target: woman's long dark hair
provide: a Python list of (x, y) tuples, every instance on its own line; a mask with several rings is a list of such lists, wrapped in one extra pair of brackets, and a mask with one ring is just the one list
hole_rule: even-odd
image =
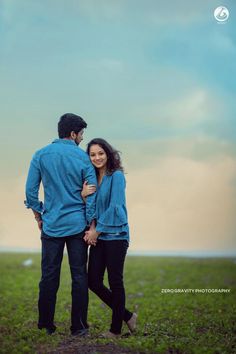
[[(124, 170), (121, 164), (120, 152), (113, 148), (108, 142), (101, 138), (95, 138), (90, 141), (87, 146), (87, 150), (88, 156), (90, 153), (90, 149), (92, 145), (99, 145), (105, 152), (107, 156), (107, 174), (110, 175), (117, 170), (123, 171), (124, 173)], [(95, 166), (96, 171), (97, 173), (97, 170)]]

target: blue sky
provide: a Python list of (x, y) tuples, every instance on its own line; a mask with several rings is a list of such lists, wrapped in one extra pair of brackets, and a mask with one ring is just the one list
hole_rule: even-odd
[[(156, 157), (165, 161), (166, 157), (188, 158), (194, 161), (223, 160), (235, 159), (236, 120), (235, 116), (236, 76), (236, 2), (224, 1), (230, 12), (229, 20), (223, 24), (218, 24), (213, 15), (214, 9), (222, 4), (214, 0), (192, 2), (188, 1), (156, 1), (68, 0), (37, 1), (33, 0), (1, 0), (0, 5), (0, 75), (1, 79), (0, 94), (1, 99), (0, 114), (2, 124), (1, 139), (2, 177), (5, 184), (21, 176), (23, 181), (33, 152), (54, 139), (57, 133), (56, 127), (59, 116), (66, 112), (73, 112), (81, 115), (88, 123), (84, 146), (92, 137), (101, 136), (114, 143), (123, 153), (124, 159), (131, 176), (133, 171), (152, 167), (158, 164)], [(235, 176), (231, 169), (226, 183), (234, 184)]]

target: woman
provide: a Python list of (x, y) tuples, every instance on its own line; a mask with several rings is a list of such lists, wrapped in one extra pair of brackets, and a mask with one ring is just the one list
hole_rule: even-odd
[[(112, 146), (102, 139), (99, 138), (91, 140), (87, 148), (87, 152), (96, 171), (98, 184), (97, 191), (96, 224), (91, 225), (84, 238), (87, 243), (91, 245), (90, 249), (88, 270), (89, 288), (96, 294), (112, 309), (112, 320), (110, 330), (102, 335), (106, 338), (116, 338), (121, 334), (122, 322), (125, 321), (130, 331), (133, 332), (136, 327), (137, 314), (129, 312), (125, 307), (125, 291), (123, 283), (123, 271), (125, 258), (129, 243), (129, 230), (125, 198), (125, 180), (118, 151), (114, 150)], [(95, 191), (95, 187), (84, 184), (82, 195), (84, 198)], [(104, 286), (103, 281), (104, 273), (107, 268), (110, 289)]]

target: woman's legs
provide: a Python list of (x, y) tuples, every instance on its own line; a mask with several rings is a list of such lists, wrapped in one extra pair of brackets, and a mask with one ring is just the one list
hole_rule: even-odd
[(113, 241), (107, 241), (105, 246), (106, 248), (106, 261), (108, 274), (108, 278), (109, 284), (112, 294), (112, 321), (110, 329), (111, 332), (117, 334), (121, 333), (122, 324), (125, 314), (125, 291), (123, 281), (123, 275), (124, 263), (128, 246), (128, 242), (125, 240), (115, 240)]
[[(88, 273), (89, 287), (96, 295), (100, 297), (103, 302), (113, 309), (113, 303), (117, 301), (117, 293), (122, 293), (122, 299), (121, 303), (123, 308), (123, 291), (115, 291), (116, 295), (114, 301), (113, 298), (112, 288), (116, 288), (115, 281), (116, 275), (112, 268), (117, 268), (116, 262), (113, 262), (116, 256), (116, 253), (120, 253), (117, 247), (119, 242), (123, 243), (123, 250), (120, 255), (121, 262), (120, 261), (117, 263), (121, 263), (122, 272), (121, 271), (122, 276), (121, 281), (123, 288), (123, 270), (124, 260), (127, 248), (127, 241), (120, 240), (116, 241), (110, 241), (98, 240), (96, 247), (90, 246), (89, 262)], [(106, 267), (109, 268), (108, 274), (111, 290), (104, 286), (103, 282), (104, 274)], [(129, 321), (132, 316), (132, 313), (126, 309), (123, 314), (123, 319), (125, 322)], [(118, 269), (118, 273), (120, 274), (120, 269)]]
[(98, 296), (107, 304), (110, 300), (110, 292), (103, 284), (104, 274), (106, 267), (105, 253), (105, 249), (102, 241), (99, 240), (96, 245), (97, 246), (90, 246), (89, 254), (88, 275), (88, 283), (90, 290), (91, 290)]

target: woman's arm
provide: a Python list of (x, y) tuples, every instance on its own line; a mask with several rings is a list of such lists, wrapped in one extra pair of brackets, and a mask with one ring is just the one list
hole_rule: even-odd
[(120, 205), (124, 205), (126, 202), (126, 198), (125, 193), (126, 183), (125, 178), (123, 172), (119, 171), (117, 171), (113, 174), (112, 178), (111, 193), (110, 202), (110, 206), (114, 205), (116, 206)]
[(128, 223), (127, 212), (126, 207), (125, 188), (126, 184), (124, 174), (120, 171), (116, 171), (112, 177), (111, 188), (108, 192), (109, 198), (109, 204), (107, 208), (97, 219), (96, 231), (106, 233), (119, 233), (126, 232)]

